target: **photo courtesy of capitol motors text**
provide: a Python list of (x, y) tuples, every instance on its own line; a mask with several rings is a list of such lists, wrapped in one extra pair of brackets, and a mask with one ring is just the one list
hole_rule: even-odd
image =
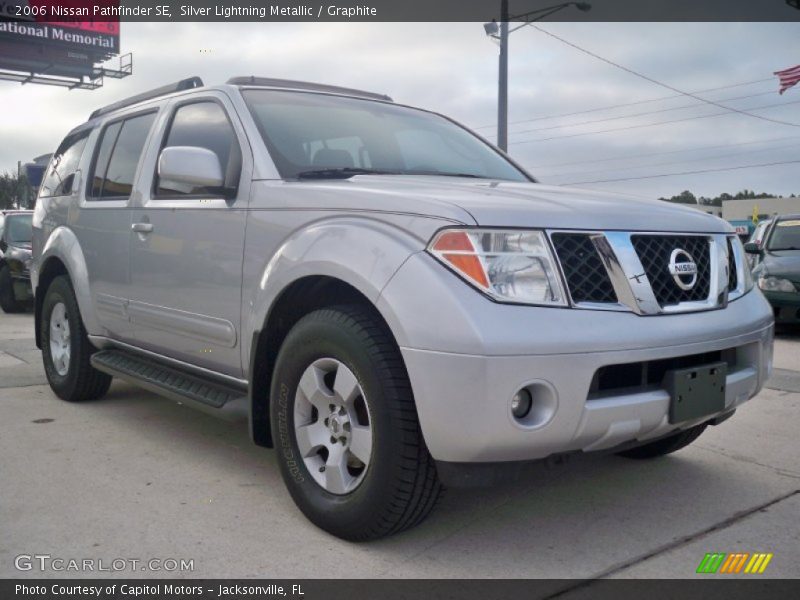
[(60, 583), (14, 584), (15, 597), (39, 597), (98, 598), (119, 597), (136, 599), (140, 597), (153, 598), (224, 598), (229, 597), (290, 598), (301, 600), (306, 596), (307, 585), (296, 583), (220, 583), (216, 582), (200, 584), (196, 583), (162, 583), (158, 582), (146, 583)]

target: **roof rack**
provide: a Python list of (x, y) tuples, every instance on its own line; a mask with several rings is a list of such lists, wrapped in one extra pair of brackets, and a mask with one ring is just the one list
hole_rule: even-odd
[(249, 85), (263, 87), (285, 88), (333, 93), (379, 100), (393, 102), (392, 98), (387, 95), (369, 92), (350, 88), (292, 80), (250, 76), (239, 76), (228, 79), (227, 83), (231, 85), (244, 86)]
[(202, 87), (204, 84), (200, 77), (195, 76), (189, 78), (129, 97), (93, 111), (90, 116), (90, 120), (102, 115), (148, 100), (160, 97), (172, 93)]

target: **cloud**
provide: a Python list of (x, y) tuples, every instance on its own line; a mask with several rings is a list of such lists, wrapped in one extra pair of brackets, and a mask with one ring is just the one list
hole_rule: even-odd
[[(116, 100), (191, 75), (199, 75), (209, 84), (220, 83), (232, 76), (252, 74), (315, 81), (388, 93), (398, 101), (445, 113), (472, 127), (491, 125), (478, 131), (493, 140), (496, 115), (497, 47), (484, 34), (480, 23), (215, 23), (211, 24), (123, 23), (121, 49), (134, 54), (134, 75), (120, 81), (108, 80), (102, 89), (91, 92), (0, 82), (4, 117), (0, 123), (0, 171), (15, 169), (16, 163), (53, 150), (68, 130), (86, 119), (93, 109)], [(651, 123), (718, 112), (708, 105), (627, 119), (631, 113), (670, 108), (692, 103), (688, 98), (677, 98), (635, 106), (511, 125), (510, 154), (550, 183), (617, 178), (797, 159), (800, 145), (769, 149), (764, 146), (730, 147), (742, 151), (737, 157), (703, 160), (726, 152), (719, 149), (597, 163), (593, 160), (800, 135), (800, 129), (733, 114), (717, 117), (530, 143), (520, 141)], [(800, 90), (793, 90), (779, 98), (772, 71), (800, 62), (788, 49), (796, 47), (797, 24), (751, 23), (542, 23), (542, 27), (604, 57), (688, 92), (760, 79), (770, 81), (708, 93), (709, 98), (720, 99), (774, 90), (776, 94), (729, 102), (738, 109), (800, 99)], [(673, 93), (600, 61), (531, 28), (522, 28), (510, 36), (510, 122), (668, 96)], [(671, 195), (685, 189), (708, 196), (745, 187), (785, 194), (800, 191), (797, 165), (600, 184), (588, 186), (647, 196)], [(757, 113), (800, 124), (800, 103)], [(583, 121), (621, 116), (626, 118), (595, 124), (567, 127)], [(550, 169), (543, 165), (580, 161), (587, 163)], [(560, 128), (522, 134), (520, 130), (556, 126)], [(665, 166), (656, 165), (683, 159), (688, 162)]]

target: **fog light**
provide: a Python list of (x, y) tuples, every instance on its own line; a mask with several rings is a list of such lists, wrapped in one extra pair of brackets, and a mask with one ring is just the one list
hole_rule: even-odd
[(532, 396), (528, 389), (524, 388), (516, 393), (512, 399), (511, 406), (512, 415), (517, 419), (522, 419), (530, 412), (532, 404)]

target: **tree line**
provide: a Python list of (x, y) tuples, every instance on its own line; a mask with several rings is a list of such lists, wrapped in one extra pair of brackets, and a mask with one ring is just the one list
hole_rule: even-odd
[(25, 174), (20, 174), (5, 172), (0, 175), (0, 209), (21, 208), (31, 208), (35, 199), (33, 191), (26, 178)]
[[(723, 201), (729, 200), (752, 199), (774, 198), (781, 197), (773, 194), (763, 192), (757, 193), (753, 190), (745, 189), (734, 194), (724, 193), (712, 198), (702, 196), (698, 197), (688, 190), (686, 190), (677, 195), (668, 198), (662, 197), (658, 199), (661, 200), (675, 203), (692, 204), (697, 204), (721, 207)], [(793, 198), (798, 197), (792, 193), (789, 197)]]

